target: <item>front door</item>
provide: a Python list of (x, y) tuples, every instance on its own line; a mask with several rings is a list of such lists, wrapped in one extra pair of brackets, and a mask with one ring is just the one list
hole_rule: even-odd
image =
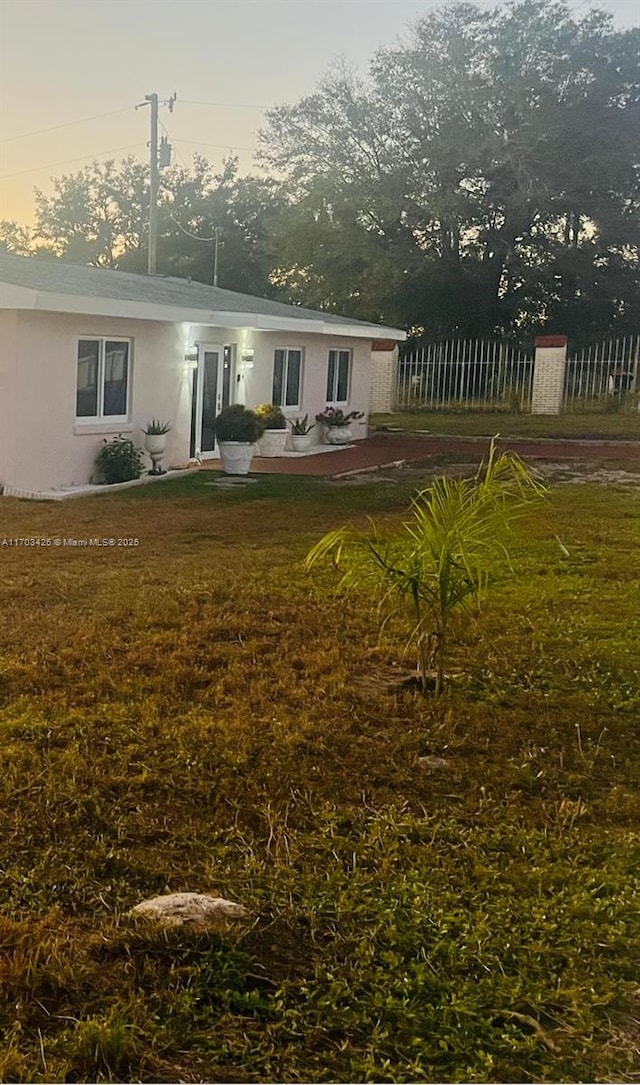
[(232, 387), (232, 352), (230, 347), (223, 347), (205, 344), (199, 344), (198, 368), (193, 372), (192, 403), (191, 445), (190, 455), (206, 459), (217, 454), (214, 433), (214, 423), (217, 413), (224, 407), (229, 405)]

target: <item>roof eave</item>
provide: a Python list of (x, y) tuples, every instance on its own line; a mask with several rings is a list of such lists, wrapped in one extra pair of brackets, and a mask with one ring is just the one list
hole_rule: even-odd
[(304, 317), (285, 317), (247, 312), (216, 311), (121, 299), (60, 294), (0, 283), (0, 307), (134, 319), (170, 323), (186, 323), (217, 327), (240, 328), (267, 331), (282, 331), (375, 339), (388, 339), (405, 340), (405, 331), (377, 325), (328, 323)]

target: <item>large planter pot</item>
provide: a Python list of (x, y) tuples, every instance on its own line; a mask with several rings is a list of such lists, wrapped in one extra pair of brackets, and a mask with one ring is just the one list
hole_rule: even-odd
[(167, 433), (163, 434), (146, 434), (144, 443), (146, 451), (148, 452), (152, 461), (152, 468), (149, 473), (155, 475), (166, 473), (164, 469), (160, 467), (160, 462), (165, 453), (167, 438)]
[(288, 434), (286, 429), (266, 429), (260, 438), (258, 445), (259, 455), (263, 457), (278, 457), (284, 454), (285, 447)]
[(342, 445), (350, 443), (352, 439), (352, 432), (350, 426), (345, 426), (333, 427), (326, 427), (326, 432), (325, 439), (328, 444), (333, 445)]
[(231, 475), (248, 475), (251, 462), (256, 449), (256, 445), (243, 442), (231, 441), (221, 442), (218, 445), (224, 473)]
[(291, 443), (293, 451), (300, 452), (308, 451), (312, 444), (313, 439), (311, 434), (307, 434), (303, 435), (299, 434), (291, 434)]

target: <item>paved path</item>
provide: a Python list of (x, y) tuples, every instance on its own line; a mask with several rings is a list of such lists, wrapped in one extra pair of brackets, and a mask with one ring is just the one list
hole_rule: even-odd
[[(380, 433), (356, 443), (349, 448), (297, 458), (280, 457), (274, 458), (255, 457), (251, 466), (251, 473), (259, 473), (331, 476), (345, 472), (389, 465), (398, 461), (418, 461), (435, 455), (468, 453), (471, 462), (479, 460), (489, 447), (490, 438), (435, 435), (413, 436)], [(521, 438), (502, 438), (497, 442), (500, 448), (510, 448), (526, 459), (533, 458), (557, 461), (578, 459), (586, 463), (613, 461), (640, 464), (640, 441), (561, 440)], [(220, 461), (214, 460), (203, 463), (204, 470), (220, 470)]]

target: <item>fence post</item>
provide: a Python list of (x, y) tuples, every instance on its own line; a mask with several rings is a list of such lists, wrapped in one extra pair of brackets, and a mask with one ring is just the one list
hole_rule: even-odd
[(535, 355), (531, 407), (531, 414), (552, 415), (562, 413), (564, 397), (565, 373), (567, 354), (567, 337), (563, 335), (537, 337), (535, 341)]
[(396, 390), (398, 375), (398, 351), (397, 344), (392, 340), (373, 340), (371, 344), (371, 385), (370, 408), (371, 413), (393, 413), (396, 408)]

